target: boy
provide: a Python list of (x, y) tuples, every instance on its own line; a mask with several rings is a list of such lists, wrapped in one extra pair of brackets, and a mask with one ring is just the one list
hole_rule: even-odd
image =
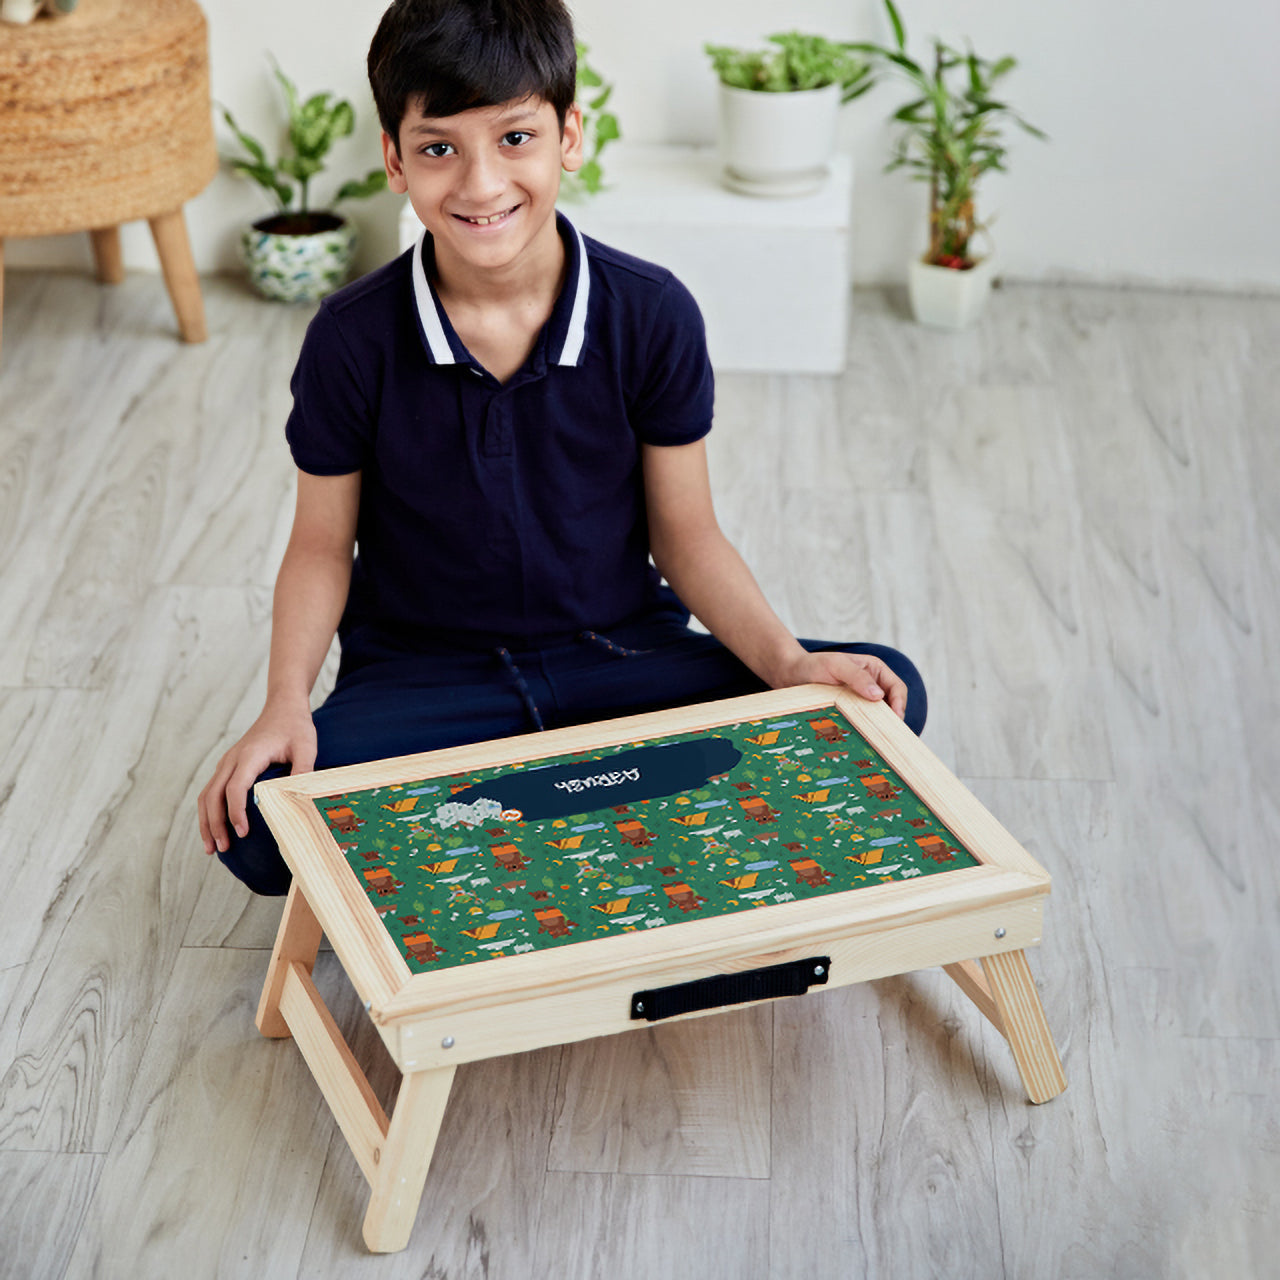
[[(697, 305), (670, 273), (582, 237), (555, 209), (560, 173), (583, 162), (572, 26), (560, 0), (396, 0), (381, 18), (368, 58), (390, 188), (408, 196), (426, 231), (416, 249), (327, 299), (310, 325), (293, 379), (294, 406), (285, 430), (299, 471), (295, 522), (276, 585), (267, 700), (260, 718), (224, 756), (198, 802), (204, 844), (256, 893), (285, 893), (290, 875), (249, 795), (259, 775), (340, 765), (813, 681), (847, 685), (864, 698), (883, 699), (918, 732), (925, 717), (924, 687), (910, 662), (890, 649), (796, 641), (774, 614), (714, 519), (703, 442), (712, 422), (712, 377)], [(312, 717), (307, 700), (336, 628), (343, 652), (334, 692)], [(690, 609), (713, 635), (688, 629)]]

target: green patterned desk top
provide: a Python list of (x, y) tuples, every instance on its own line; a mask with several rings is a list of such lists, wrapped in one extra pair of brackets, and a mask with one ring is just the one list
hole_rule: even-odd
[(413, 972), (430, 971), (708, 916), (734, 913), (978, 864), (841, 714), (831, 708), (768, 720), (758, 720), (490, 769), (326, 797), (314, 802)]

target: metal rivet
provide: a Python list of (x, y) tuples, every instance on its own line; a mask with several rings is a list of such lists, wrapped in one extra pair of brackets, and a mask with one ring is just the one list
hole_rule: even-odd
[(442, 1039), (441, 1046), (444, 1049), (451, 1049), (455, 1044), (455, 1040), (453, 1036), (447, 1036)]
[(814, 970), (815, 976), (822, 976), (825, 971), (824, 967), (820, 965), (817, 965)]
[(644, 1005), (642, 1001), (637, 1001), (635, 1005), (635, 1011), (638, 1013), (644, 1013)]
[(998, 927), (995, 931), (994, 935), (996, 939), (1003, 939), (1006, 935), (1006, 931), (1004, 927)]
[(371, 1010), (372, 1003), (370, 999), (364, 1002), (364, 1007), (367, 1012)]

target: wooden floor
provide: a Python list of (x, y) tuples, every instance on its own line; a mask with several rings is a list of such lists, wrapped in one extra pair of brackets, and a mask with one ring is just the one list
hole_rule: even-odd
[[(404, 1254), (374, 1259), (359, 1241), (365, 1186), (294, 1045), (259, 1038), (252, 1015), (281, 903), (253, 899), (199, 848), (193, 800), (220, 752), (252, 720), (264, 690), (271, 585), (291, 515), (291, 464), (282, 438), (290, 372), (308, 313), (254, 301), (237, 281), (208, 280), (209, 342), (183, 348), (157, 276), (106, 289), (75, 275), (8, 273), (0, 377), (0, 1272), (6, 1279), (199, 1277), (556, 1280), (1130, 1279), (1273, 1276), (1280, 1231), (1280, 301), (1077, 288), (1005, 288), (978, 329), (957, 337), (911, 325), (895, 295), (856, 294), (848, 373), (839, 378), (722, 376), (713, 454), (721, 516), (785, 616), (802, 633), (890, 641), (915, 656), (932, 691), (927, 740), (1054, 875), (1043, 947), (1031, 957), (1071, 1084), (1063, 1096), (1037, 1109), (1025, 1102), (1007, 1046), (942, 973), (929, 972), (460, 1069), (412, 1243)], [(316, 971), (386, 1098), (393, 1074), (330, 953)]]

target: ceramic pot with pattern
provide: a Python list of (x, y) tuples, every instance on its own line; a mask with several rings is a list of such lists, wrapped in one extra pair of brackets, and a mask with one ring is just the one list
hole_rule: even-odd
[(357, 242), (356, 228), (346, 219), (331, 212), (277, 214), (259, 220), (243, 230), (240, 241), (240, 251), (253, 287), (264, 297), (283, 302), (315, 302), (338, 289), (347, 280)]

